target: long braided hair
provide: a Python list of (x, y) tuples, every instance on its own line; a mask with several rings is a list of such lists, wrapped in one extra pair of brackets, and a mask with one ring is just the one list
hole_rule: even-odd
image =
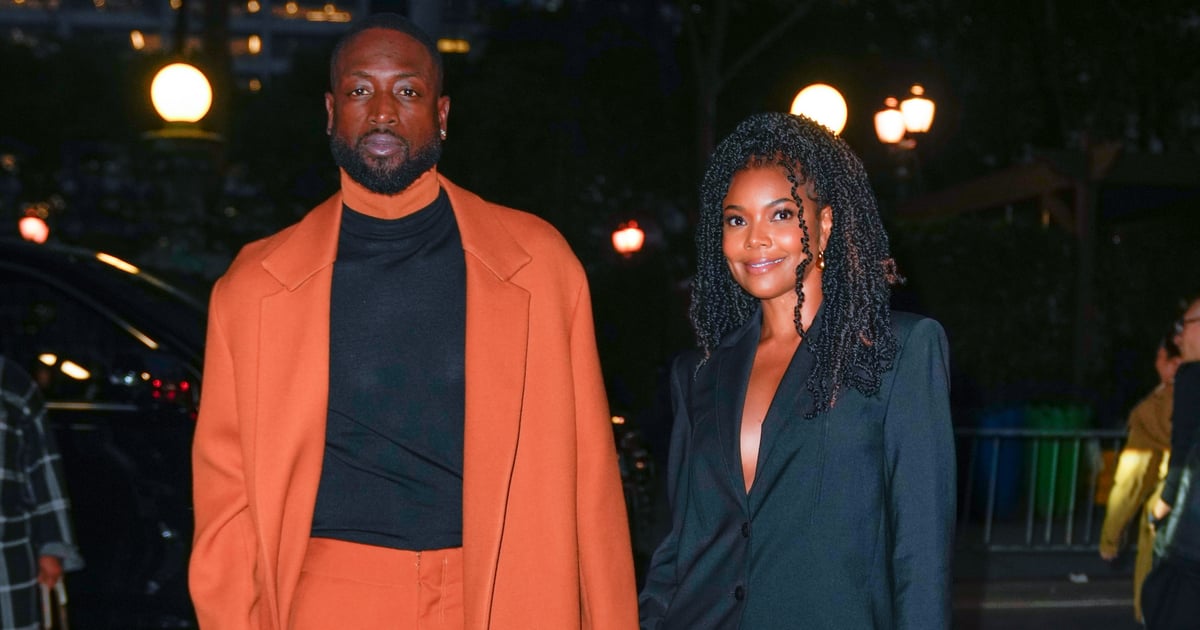
[(800, 319), (800, 307), (805, 299), (801, 281), (813, 258), (803, 214), (798, 212), (806, 260), (797, 267), (795, 329), (816, 357), (816, 365), (806, 384), (815, 401), (810, 418), (834, 406), (840, 392), (849, 386), (869, 396), (879, 391), (882, 374), (890, 369), (899, 348), (890, 323), (890, 286), (900, 281), (866, 173), (860, 160), (843, 140), (807, 117), (772, 112), (756, 114), (743, 121), (713, 152), (701, 185), (700, 215), (696, 233), (697, 271), (692, 284), (692, 300), (689, 313), (699, 343), (707, 360), (725, 335), (740, 327), (758, 310), (758, 300), (744, 291), (732, 278), (722, 251), (722, 208), (732, 177), (743, 169), (774, 165), (786, 170), (797, 207), (802, 207), (800, 193), (816, 200), (818, 208), (831, 207), (832, 227), (824, 253), (822, 334), (810, 341)]

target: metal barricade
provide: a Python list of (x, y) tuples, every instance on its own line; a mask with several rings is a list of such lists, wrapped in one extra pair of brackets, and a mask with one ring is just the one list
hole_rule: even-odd
[[(959, 548), (974, 548), (994, 552), (1023, 551), (1095, 551), (1104, 508), (1097, 494), (1098, 481), (1107, 474), (1110, 479), (1113, 471), (1103, 465), (1102, 451), (1119, 452), (1126, 438), (1125, 430), (1052, 430), (1001, 428), (957, 428), (955, 434), (960, 459), (965, 453), (965, 470), (960, 468), (960, 499), (956, 543)], [(1081, 499), (1079, 490), (1085, 486), (1087, 493)], [(1116, 466), (1115, 455), (1109, 465)]]

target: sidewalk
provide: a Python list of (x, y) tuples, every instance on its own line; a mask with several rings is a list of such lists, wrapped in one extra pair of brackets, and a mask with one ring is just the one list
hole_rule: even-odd
[(1095, 553), (1063, 552), (993, 553), (959, 550), (955, 558), (953, 597), (953, 627), (958, 630), (1139, 630), (1140, 626), (1133, 620), (1132, 557), (1114, 564), (1103, 561)]
[[(956, 630), (1139, 630), (1143, 627), (1133, 619), (1132, 585), (1130, 580), (1117, 578), (1097, 579), (1088, 578), (1086, 582), (1073, 582), (1067, 576), (1059, 579), (1019, 580), (955, 583), (953, 596), (952, 627)], [(1081, 579), (1082, 574), (1076, 574), (1075, 580)]]
[(1075, 579), (1084, 581), (1073, 581), (1066, 576), (1061, 579), (1018, 580), (956, 583), (953, 590), (953, 605), (955, 609), (1008, 610), (1066, 608), (1119, 608), (1123, 610), (1132, 610), (1133, 603), (1132, 582), (1128, 579), (1092, 579), (1085, 575), (1075, 573)]

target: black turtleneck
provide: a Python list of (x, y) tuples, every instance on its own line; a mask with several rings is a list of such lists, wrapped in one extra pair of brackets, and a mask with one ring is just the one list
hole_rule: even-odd
[(443, 190), (432, 204), (401, 219), (378, 219), (344, 207), (332, 284), (330, 336), (330, 381), (325, 453), (311, 535), (407, 550), (461, 547), (465, 336), (465, 262), (459, 231), (447, 196)]

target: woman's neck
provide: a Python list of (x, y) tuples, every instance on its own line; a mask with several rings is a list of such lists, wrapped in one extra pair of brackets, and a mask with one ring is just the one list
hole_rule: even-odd
[(394, 195), (388, 195), (372, 192), (351, 178), (344, 170), (340, 170), (342, 198), (344, 204), (355, 211), (380, 219), (395, 219), (409, 215), (428, 206), (437, 198), (440, 189), (435, 166), (420, 176), (404, 190)]

